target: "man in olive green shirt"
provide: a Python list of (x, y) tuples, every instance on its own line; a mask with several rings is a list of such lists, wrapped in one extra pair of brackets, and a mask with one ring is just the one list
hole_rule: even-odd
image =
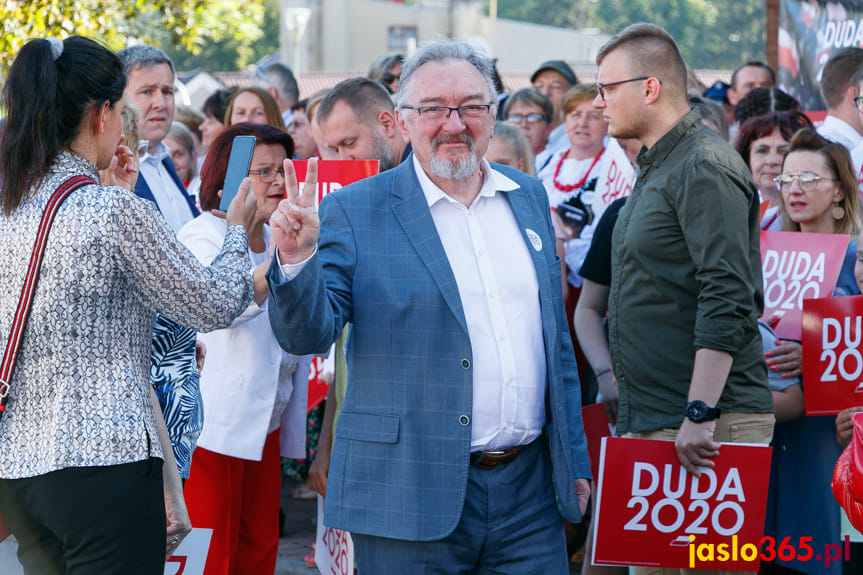
[(748, 169), (729, 144), (701, 124), (699, 112), (688, 110), (685, 66), (674, 41), (663, 29), (651, 24), (635, 24), (611, 39), (599, 52), (598, 95), (593, 105), (604, 110), (611, 137), (639, 139), (644, 146), (637, 159), (639, 174), (634, 188), (620, 215), (613, 234), (612, 279), (609, 307), (609, 331), (613, 371), (621, 389), (617, 431), (639, 437), (674, 439), (680, 463), (697, 476), (697, 466), (712, 467), (721, 441), (768, 443), (772, 437), (773, 409), (757, 325), (762, 309), (762, 281), (759, 250), (758, 197)]

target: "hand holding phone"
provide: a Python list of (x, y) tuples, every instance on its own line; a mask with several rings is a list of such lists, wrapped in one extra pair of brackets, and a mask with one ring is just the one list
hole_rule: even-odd
[(231, 202), (238, 192), (240, 185), (244, 178), (248, 176), (255, 144), (255, 136), (239, 135), (234, 137), (232, 144), (227, 171), (223, 185), (219, 209), (224, 212), (227, 212)]

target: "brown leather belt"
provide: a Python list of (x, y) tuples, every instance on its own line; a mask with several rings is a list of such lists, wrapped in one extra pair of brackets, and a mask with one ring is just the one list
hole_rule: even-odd
[(502, 451), (481, 451), (470, 453), (470, 464), (479, 468), (487, 470), (495, 469), (497, 466), (506, 464), (514, 460), (518, 453), (522, 450), (524, 446), (518, 446)]

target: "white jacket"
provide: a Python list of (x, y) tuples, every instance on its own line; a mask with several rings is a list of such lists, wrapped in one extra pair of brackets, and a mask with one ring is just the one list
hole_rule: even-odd
[[(293, 356), (283, 351), (276, 341), (269, 323), (266, 305), (260, 306), (253, 302), (228, 328), (199, 334), (198, 338), (207, 346), (206, 362), (199, 378), (204, 407), (204, 426), (197, 445), (217, 453), (249, 460), (260, 460), (278, 397), (291, 396), (280, 418), (280, 448), (282, 457), (305, 458), (305, 431), (309, 368), (311, 356)], [(226, 221), (207, 212), (203, 214), (180, 229), (177, 237), (206, 266), (217, 256), (227, 230)], [(270, 242), (269, 228), (265, 227), (265, 241)]]

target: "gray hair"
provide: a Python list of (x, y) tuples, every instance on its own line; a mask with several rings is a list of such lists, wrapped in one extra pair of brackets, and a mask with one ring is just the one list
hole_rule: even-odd
[(450, 60), (459, 60), (467, 62), (478, 70), (486, 81), (492, 103), (497, 101), (497, 93), (494, 87), (492, 61), (481, 54), (472, 46), (465, 42), (457, 42), (441, 40), (423, 44), (416, 52), (404, 61), (396, 101), (396, 107), (401, 107), (404, 103), (405, 95), (408, 91), (414, 74), (425, 64)]
[(162, 64), (167, 64), (174, 75), (175, 71), (171, 60), (164, 51), (154, 46), (148, 45), (134, 45), (126, 48), (118, 52), (117, 55), (121, 61), (127, 75), (137, 68), (150, 68)]
[(258, 82), (266, 87), (270, 87), (274, 88), (281, 99), (288, 102), (292, 105), (298, 101), (299, 97), (299, 90), (297, 81), (291, 69), (287, 66), (279, 62), (271, 62), (271, 63), (258, 67), (255, 73), (255, 78)]

